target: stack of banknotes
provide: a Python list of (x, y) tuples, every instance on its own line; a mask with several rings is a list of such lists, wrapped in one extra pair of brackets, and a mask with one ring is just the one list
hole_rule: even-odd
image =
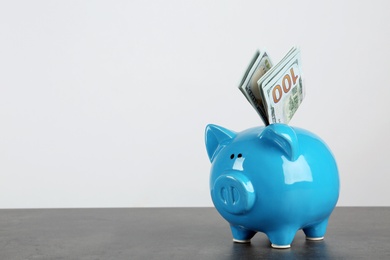
[(270, 58), (265, 51), (257, 51), (247, 69), (239, 86), (241, 91), (260, 116), (266, 125), (274, 123), (282, 123), (287, 124), (291, 119), (301, 103), (305, 95), (305, 89), (303, 85), (300, 51), (298, 47), (293, 47), (279, 63), (273, 66)]

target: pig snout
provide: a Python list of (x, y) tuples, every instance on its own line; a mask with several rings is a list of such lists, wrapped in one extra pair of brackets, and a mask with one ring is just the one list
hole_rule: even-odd
[(248, 211), (253, 207), (256, 197), (254, 189), (251, 182), (244, 174), (235, 172), (228, 172), (218, 177), (215, 182), (213, 186), (211, 193), (213, 201), (217, 209), (223, 210), (229, 213), (238, 215), (243, 214)]

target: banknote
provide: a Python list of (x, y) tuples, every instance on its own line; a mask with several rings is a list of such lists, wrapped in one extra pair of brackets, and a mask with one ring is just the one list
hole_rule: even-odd
[(260, 116), (264, 123), (268, 125), (269, 123), (267, 115), (261, 93), (257, 83), (260, 78), (272, 67), (272, 63), (269, 57), (265, 51), (257, 51), (255, 54), (244, 75), (239, 86), (239, 88), (249, 102)]
[(264, 82), (267, 82), (275, 76), (277, 72), (278, 71), (285, 66), (288, 61), (290, 61), (297, 52), (298, 51), (297, 47), (293, 46), (288, 52), (283, 58), (283, 59), (279, 61), (276, 65), (271, 67), (258, 81), (258, 86)]
[(260, 94), (261, 92), (264, 107), (269, 123), (282, 123), (287, 124), (291, 119), (297, 110), (305, 95), (305, 89), (303, 84), (301, 66), (300, 50), (294, 46), (282, 60), (257, 81), (259, 90)]

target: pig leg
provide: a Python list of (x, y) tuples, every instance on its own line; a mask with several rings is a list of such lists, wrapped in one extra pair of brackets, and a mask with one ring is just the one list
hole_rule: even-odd
[(321, 240), (323, 239), (326, 232), (326, 230), (328, 222), (328, 218), (325, 219), (325, 220), (317, 224), (313, 225), (309, 227), (303, 228), (303, 230), (306, 236), (306, 239), (311, 240)]
[(233, 236), (233, 241), (239, 243), (249, 243), (251, 238), (256, 234), (256, 231), (248, 230), (242, 227), (235, 225), (230, 225), (232, 234)]
[(298, 229), (289, 227), (284, 228), (273, 231), (271, 231), (266, 233), (270, 241), (273, 248), (279, 249), (283, 249), (290, 248), (293, 240)]

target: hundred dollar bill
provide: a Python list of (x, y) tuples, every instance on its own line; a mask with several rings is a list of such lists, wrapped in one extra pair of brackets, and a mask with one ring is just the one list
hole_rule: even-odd
[(295, 113), (302, 101), (305, 95), (305, 91), (302, 78), (300, 50), (294, 47), (285, 57), (283, 60), (276, 65), (261, 78), (259, 79), (258, 84), (259, 90), (261, 94), (269, 123), (283, 123), (287, 124)]
[(239, 88), (249, 102), (255, 109), (262, 119), (266, 126), (269, 124), (265, 108), (263, 103), (262, 96), (258, 87), (257, 82), (272, 66), (272, 63), (269, 57), (265, 51), (257, 51), (254, 56), (245, 73), (240, 83)]
[[(283, 58), (283, 59), (270, 69), (257, 81), (259, 87), (263, 82), (267, 82), (275, 76), (277, 72), (278, 71), (284, 67), (288, 61), (290, 61), (296, 54), (298, 50), (294, 45), (288, 52)], [(260, 87), (260, 91), (261, 93), (261, 89)]]

